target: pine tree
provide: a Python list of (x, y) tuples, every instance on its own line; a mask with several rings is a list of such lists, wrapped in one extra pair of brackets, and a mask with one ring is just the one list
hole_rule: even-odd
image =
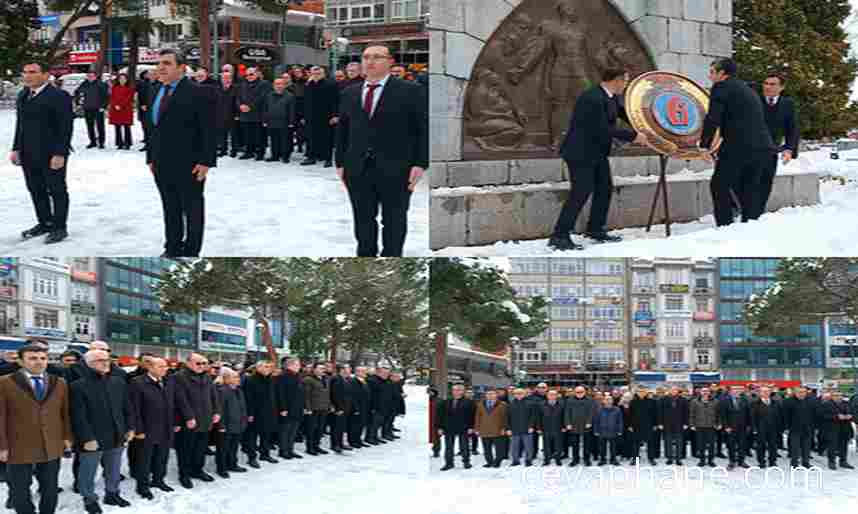
[(734, 0), (734, 48), (742, 79), (761, 84), (767, 73), (774, 71), (783, 73), (787, 80), (785, 94), (794, 97), (796, 101), (802, 135), (807, 138), (817, 138), (841, 135), (858, 124), (858, 106), (849, 105), (850, 89), (858, 71), (858, 61), (849, 56), (850, 47), (842, 25), (851, 12), (850, 0)]
[(30, 31), (38, 29), (41, 25), (39, 20), (38, 5), (35, 0), (6, 0), (0, 3), (0, 77), (18, 73), (24, 61), (34, 58), (39, 59), (43, 50), (40, 46), (30, 41)]

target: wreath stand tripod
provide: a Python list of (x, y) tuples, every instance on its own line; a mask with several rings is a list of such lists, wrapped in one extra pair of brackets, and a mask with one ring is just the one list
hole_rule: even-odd
[(653, 223), (660, 195), (663, 199), (664, 221), (666, 229), (666, 237), (671, 237), (671, 219), (669, 207), (669, 198), (666, 174), (670, 156), (663, 154), (660, 155), (660, 174), (656, 190), (650, 210), (646, 232), (650, 233)]

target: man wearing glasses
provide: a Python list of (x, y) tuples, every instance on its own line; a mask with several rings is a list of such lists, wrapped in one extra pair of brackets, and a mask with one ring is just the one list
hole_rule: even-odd
[(264, 99), (271, 90), (271, 83), (262, 80), (257, 68), (248, 68), (244, 81), (240, 84), (237, 99), (239, 114), (239, 119), (244, 137), (245, 153), (239, 158), (243, 160), (255, 159), (260, 161), (264, 159), (265, 149), (265, 135), (262, 125), (262, 110)]
[(179, 403), (181, 422), (181, 429), (176, 435), (176, 447), (179, 463), (180, 484), (187, 489), (193, 488), (192, 478), (211, 483), (215, 479), (203, 471), (208, 443), (208, 433), (212, 425), (220, 421), (221, 406), (213, 383), (207, 372), (208, 360), (203, 356), (194, 352), (187, 361), (187, 367), (176, 373), (177, 395), (186, 400)]
[(382, 245), (381, 256), (402, 257), (407, 229), (407, 214), (411, 195), (428, 166), (428, 111), (424, 88), (391, 76), (393, 61), (389, 48), (382, 46), (370, 46), (363, 52), (363, 63), (366, 79), (362, 85), (350, 87), (343, 91), (339, 113), (336, 152), (337, 172), (348, 191), (352, 206), (355, 225), (355, 234), (358, 241), (357, 256), (379, 256), (377, 217), (380, 205), (382, 216)]

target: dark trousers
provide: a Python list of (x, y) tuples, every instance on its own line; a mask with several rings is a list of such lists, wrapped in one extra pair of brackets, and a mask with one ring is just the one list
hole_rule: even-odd
[(88, 134), (88, 136), (91, 144), (98, 144), (103, 145), (105, 142), (105, 118), (104, 113), (100, 110), (92, 110), (88, 109), (84, 111)]
[(580, 212), (592, 195), (592, 201), (587, 232), (602, 232), (605, 228), (613, 189), (613, 185), (609, 160), (606, 158), (594, 163), (583, 164), (566, 161), (571, 179), (571, 189), (568, 197), (565, 201), (554, 230), (554, 236), (565, 237), (574, 230)]
[(747, 453), (747, 432), (742, 428), (728, 432), (724, 432), (727, 438), (728, 452), (729, 459), (731, 463), (743, 463)]
[(240, 122), (242, 132), (244, 137), (245, 149), (246, 153), (257, 155), (263, 153), (265, 146), (262, 140), (262, 125), (258, 122)]
[[(574, 463), (580, 461), (581, 453), (582, 440), (584, 439), (584, 434), (569, 432), (567, 432), (567, 436), (571, 449), (571, 457)], [(589, 456), (585, 447), (584, 452), (584, 456), (585, 460), (589, 461)]]
[(665, 431), (664, 433), (665, 455), (668, 460), (678, 461), (684, 457), (683, 453), (684, 445), (684, 436), (683, 432), (669, 432)]
[(7, 464), (6, 478), (10, 491), (12, 505), (17, 514), (33, 514), (37, 512), (32, 502), (30, 487), (34, 474), (39, 484), (40, 500), (38, 512), (42, 514), (52, 514), (56, 511), (58, 490), (58, 478), (60, 467), (60, 459), (55, 459), (47, 462), (35, 464)]
[(191, 431), (183, 428), (176, 435), (176, 450), (178, 458), (179, 470), (180, 477), (193, 476), (202, 473), (205, 462), (206, 452), (208, 445), (208, 432), (199, 432)]
[(487, 464), (495, 465), (501, 461), (500, 454), (501, 437), (482, 437), (482, 442), (484, 457)]
[(279, 453), (283, 455), (295, 454), (294, 446), (297, 433), (300, 422), (299, 420), (290, 418), (285, 421), (281, 421), (279, 435)]
[(504, 460), (509, 459), (510, 441), (510, 436), (503, 436), (498, 438), (496, 444), (497, 450), (497, 460), (500, 461)]
[(710, 183), (715, 218), (718, 226), (724, 226), (733, 223), (733, 209), (731, 201), (731, 191), (735, 193), (739, 200), (742, 213), (742, 221), (757, 219), (761, 215), (760, 204), (760, 184), (763, 172), (771, 158), (771, 152), (754, 152), (740, 156), (730, 156), (722, 155), (716, 164), (715, 170)]
[(272, 441), (271, 432), (265, 431), (261, 431), (257, 423), (249, 423), (246, 430), (244, 439), (246, 443), (245, 451), (251, 459), (256, 458), (257, 454), (261, 456), (270, 456), (272, 448)]
[(148, 142), (150, 126), (149, 128), (149, 119), (146, 112), (138, 110), (138, 119), (140, 120), (140, 124), (144, 134), (144, 143)]
[(599, 454), (599, 459), (602, 461), (606, 461), (608, 457), (608, 450), (610, 453), (610, 461), (613, 462), (617, 460), (617, 438), (600, 437), (598, 438)]
[(352, 207), (354, 222), (354, 231), (358, 244), (357, 257), (375, 257), (379, 256), (378, 243), (379, 226), (376, 219), (381, 207), (382, 223), (382, 257), (402, 257), (407, 231), (407, 215), (411, 195), (405, 175), (400, 179), (392, 179), (381, 172), (377, 167), (374, 159), (368, 159), (363, 174), (358, 177), (352, 177), (346, 169), (346, 182)]
[[(776, 464), (777, 454), (777, 432), (773, 431), (768, 433), (759, 433), (757, 436), (757, 456), (760, 467), (764, 466), (767, 462), (772, 465)], [(766, 458), (768, 453), (768, 461)]]
[(347, 419), (348, 417), (345, 413), (341, 415), (334, 415), (331, 425), (330, 437), (331, 441), (331, 448), (342, 448), (347, 425)]
[(354, 446), (362, 442), (362, 435), (365, 424), (365, 417), (363, 413), (356, 414), (352, 413), (347, 420), (348, 441), (350, 445)]
[(66, 229), (69, 207), (69, 196), (66, 181), (66, 175), (67, 165), (59, 170), (52, 170), (46, 162), (37, 166), (30, 163), (22, 163), (26, 185), (31, 197), (39, 224), (53, 227), (57, 229)]
[(284, 159), (289, 160), (293, 151), (292, 128), (272, 128), (268, 127), (268, 136), (270, 139), (271, 153), (272, 158), (281, 160)]
[(304, 122), (304, 116), (300, 113), (296, 113), (295, 124), (294, 136), (295, 142), (301, 151), (302, 150), (308, 152), (309, 150), (307, 146), (306, 132), (306, 128)]
[(772, 191), (778, 163), (778, 154), (774, 154), (769, 160), (763, 170), (760, 182), (759, 205), (761, 215), (767, 211), (767, 205)]
[(836, 448), (835, 453), (838, 458), (840, 463), (842, 464), (847, 462), (848, 450), (848, 446), (851, 438), (849, 437), (847, 433), (838, 433), (832, 443)]
[(651, 428), (644, 427), (641, 429), (636, 429), (632, 434), (635, 439), (633, 446), (633, 458), (638, 458), (640, 455), (640, 449), (643, 444), (646, 444), (647, 448), (647, 457), (649, 460), (653, 460), (657, 458), (656, 447), (659, 442), (658, 439), (658, 432)]
[[(791, 430), (789, 434), (789, 453), (790, 459), (792, 464), (803, 463), (809, 463), (810, 459), (810, 450), (812, 435), (812, 433), (802, 433), (797, 431)], [(829, 460), (833, 460), (833, 456), (831, 452), (829, 454)]]
[(203, 241), (205, 211), (204, 198), (204, 189), (205, 181), (198, 181), (189, 168), (182, 166), (178, 167), (167, 163), (155, 164), (155, 181), (161, 197), (165, 224), (166, 253), (171, 256), (195, 257), (199, 254)]
[(393, 412), (385, 414), (383, 421), (382, 430), (382, 437), (387, 438), (394, 438), (393, 425), (396, 415)]
[(454, 447), (457, 441), (458, 443), (460, 452), (464, 463), (470, 463), (470, 447), (467, 433), (456, 434), (444, 433), (444, 434), (444, 446), (445, 460), (446, 464), (452, 465), (454, 461)]
[(131, 125), (114, 125), (115, 129), (115, 140), (117, 147), (130, 147), (133, 143), (131, 133)]
[(544, 446), (543, 448), (544, 460), (547, 461), (553, 458), (558, 460), (562, 458), (564, 436), (563, 432), (543, 432), (543, 440)]
[(318, 450), (320, 447), (320, 442), (324, 429), (327, 411), (313, 411), (313, 413), (307, 416), (307, 423), (306, 446), (308, 451), (313, 450)]
[(472, 454), (479, 454), (478, 446), (479, 448), (479, 437), (474, 433), (468, 435), (468, 440)]
[(715, 432), (714, 428), (708, 428), (698, 427), (696, 430), (697, 437), (698, 443), (697, 441), (699, 455), (698, 456), (700, 460), (706, 462), (714, 460)]
[(312, 158), (321, 161), (329, 161), (332, 159), (334, 139), (334, 127), (327, 125), (327, 119), (324, 126), (310, 126), (308, 142), (308, 155)]
[(147, 486), (151, 484), (163, 481), (167, 472), (167, 465), (169, 457), (170, 447), (162, 444), (151, 444), (143, 440), (135, 440), (129, 448), (129, 457), (131, 457), (132, 452), (131, 448), (133, 448), (135, 465), (133, 469), (134, 476), (138, 483), (138, 486)]
[(369, 427), (369, 431), (367, 435), (367, 440), (374, 441), (379, 441), (379, 433), (383, 425), (384, 421), (384, 417), (383, 413), (379, 412), (374, 412), (371, 414), (371, 418)]
[(216, 463), (218, 472), (228, 471), (238, 466), (238, 450), (242, 437), (242, 433), (234, 433), (218, 432), (215, 435), (216, 449)]

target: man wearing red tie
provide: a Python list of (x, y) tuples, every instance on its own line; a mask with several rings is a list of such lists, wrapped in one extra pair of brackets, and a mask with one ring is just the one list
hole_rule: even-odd
[(390, 72), (393, 62), (389, 48), (382, 46), (371, 46), (365, 49), (362, 57), (366, 80), (343, 90), (337, 131), (336, 162), (338, 176), (347, 188), (352, 206), (358, 245), (357, 256), (379, 256), (377, 217), (380, 205), (382, 217), (382, 249), (380, 255), (384, 257), (402, 257), (407, 228), (407, 213), (411, 195), (428, 166), (428, 112), (424, 88), (391, 76)]

